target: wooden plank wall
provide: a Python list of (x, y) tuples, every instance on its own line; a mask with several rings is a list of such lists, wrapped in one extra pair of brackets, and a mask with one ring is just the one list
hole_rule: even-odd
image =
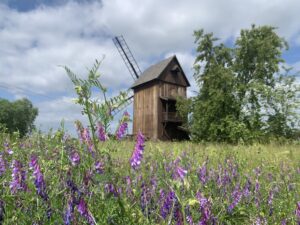
[(183, 73), (183, 71), (180, 71), (177, 75), (173, 73), (171, 71), (174, 66), (179, 66), (176, 62), (176, 60), (173, 60), (167, 67), (164, 72), (164, 74), (162, 74), (160, 79), (168, 83), (172, 83), (177, 85), (180, 86), (185, 86), (185, 88), (188, 84), (185, 79)]
[(157, 99), (158, 91), (158, 86), (156, 85), (152, 85), (150, 86), (144, 86), (143, 88), (137, 89), (135, 90), (134, 97), (134, 113), (133, 130), (133, 134), (136, 135), (139, 130), (147, 137), (150, 138), (157, 139), (157, 135), (158, 117), (157, 113), (158, 113), (157, 107), (158, 103), (158, 97)]
[(167, 83), (163, 82), (161, 82), (159, 90), (159, 95), (163, 97), (171, 97), (175, 98), (179, 96), (186, 97), (186, 87), (176, 85), (176, 84)]

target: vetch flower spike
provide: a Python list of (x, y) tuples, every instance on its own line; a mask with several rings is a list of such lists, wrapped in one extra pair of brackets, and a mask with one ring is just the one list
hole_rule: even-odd
[(109, 139), (108, 138), (108, 137), (106, 133), (105, 132), (103, 125), (99, 122), (97, 124), (97, 135), (99, 140), (103, 142), (104, 142)]
[(24, 169), (23, 171), (23, 167), (21, 163), (17, 160), (13, 160), (12, 165), (12, 180), (10, 183), (10, 188), (12, 193), (14, 194), (19, 190), (27, 191), (27, 186), (25, 182), (26, 178), (26, 173)]
[(83, 216), (90, 225), (95, 225), (94, 220), (91, 214), (88, 210), (87, 204), (86, 203), (83, 198), (81, 198), (77, 207), (77, 211), (79, 212), (81, 216)]
[(121, 140), (124, 136), (126, 132), (128, 127), (128, 123), (130, 116), (128, 112), (126, 111), (123, 115), (123, 117), (120, 122), (120, 124), (116, 132), (116, 136), (117, 140)]
[(137, 170), (139, 167), (140, 166), (143, 155), (144, 147), (144, 137), (140, 131), (139, 132), (137, 136), (137, 139), (134, 151), (133, 152), (130, 161), (131, 167), (135, 170)]
[(3, 158), (2, 154), (0, 154), (0, 176), (5, 173), (6, 169), (6, 164), (4, 159)]
[(78, 152), (74, 151), (70, 154), (69, 160), (70, 158), (71, 163), (73, 166), (77, 166), (80, 162), (80, 156)]
[(35, 178), (34, 184), (35, 184), (37, 190), (37, 194), (42, 197), (42, 199), (46, 201), (48, 200), (48, 196), (46, 192), (46, 185), (45, 183), (43, 174), (41, 172), (40, 167), (38, 163), (37, 156), (32, 156), (31, 158), (30, 167), (34, 170), (33, 173), (33, 174)]

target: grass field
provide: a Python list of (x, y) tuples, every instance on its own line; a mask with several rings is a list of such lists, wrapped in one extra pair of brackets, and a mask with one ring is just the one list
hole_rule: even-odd
[[(143, 147), (143, 139), (137, 144), (130, 141), (116, 141), (112, 140), (98, 143), (97, 151), (76, 139), (70, 138), (58, 132), (52, 135), (44, 135), (34, 134), (30, 137), (22, 140), (2, 134), (0, 138), (0, 185), (0, 219), (3, 224), (165, 224), (300, 224), (300, 144), (278, 144), (245, 146), (241, 145), (234, 146), (222, 144), (196, 144), (189, 142), (145, 142)], [(135, 148), (140, 154), (136, 166), (132, 166), (132, 155)]]

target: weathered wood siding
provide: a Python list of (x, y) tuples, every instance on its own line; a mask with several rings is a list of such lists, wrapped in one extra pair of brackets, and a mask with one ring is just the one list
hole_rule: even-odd
[[(185, 76), (183, 76), (183, 71), (179, 64), (176, 61), (178, 60), (172, 60), (170, 64), (168, 65), (164, 71), (164, 73), (162, 74), (160, 79), (168, 83), (172, 83), (178, 86), (184, 86), (184, 87), (188, 86), (188, 84), (185, 78)], [(180, 67), (180, 71), (178, 74), (174, 74), (172, 71), (172, 67), (173, 69), (176, 65), (179, 69)]]
[(158, 102), (158, 85), (147, 85), (140, 88), (134, 90), (134, 109), (133, 134), (136, 135), (139, 130), (148, 138), (157, 139), (158, 132), (157, 134), (158, 126), (158, 112), (157, 108)]
[(186, 97), (186, 87), (176, 85), (176, 84), (161, 82), (160, 81), (159, 90), (159, 96), (164, 97), (171, 97), (175, 98), (179, 96)]

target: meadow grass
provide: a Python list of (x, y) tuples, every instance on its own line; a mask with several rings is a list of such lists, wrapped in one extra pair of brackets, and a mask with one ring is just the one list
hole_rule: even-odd
[[(136, 169), (131, 168), (130, 161), (135, 145), (135, 141), (118, 141), (112, 140), (97, 143), (98, 149), (111, 155), (90, 154), (87, 145), (60, 133), (46, 135), (34, 134), (28, 138), (20, 139), (2, 134), (0, 138), (2, 164), (4, 165), (0, 171), (0, 218), (3, 224), (297, 224), (300, 220), (297, 209), (300, 199), (300, 145), (296, 143), (292, 144), (281, 144), (275, 143), (266, 145), (256, 144), (250, 146), (183, 142), (145, 142), (140, 166)], [(72, 161), (72, 155), (75, 151), (80, 157), (80, 161)], [(19, 187), (13, 190), (13, 180), (16, 176)], [(15, 159), (23, 165), (16, 171)], [(33, 162), (32, 156), (37, 156), (37, 162)], [(23, 179), (20, 170), (26, 174)], [(24, 186), (18, 183), (22, 178)]]

